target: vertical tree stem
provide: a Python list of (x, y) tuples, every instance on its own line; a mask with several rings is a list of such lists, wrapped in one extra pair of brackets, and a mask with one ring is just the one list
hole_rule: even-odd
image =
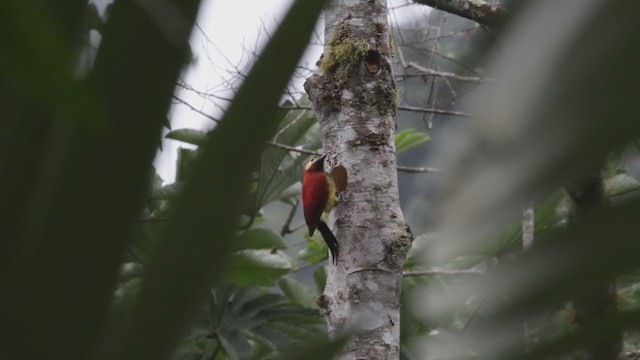
[(333, 213), (331, 225), (340, 245), (340, 255), (336, 266), (331, 266), (324, 294), (318, 298), (318, 304), (326, 318), (331, 335), (345, 328), (356, 330), (356, 335), (337, 358), (342, 359), (398, 359), (400, 351), (400, 294), (403, 265), (413, 237), (400, 209), (396, 165), (396, 153), (394, 140), (397, 93), (390, 66), (390, 50), (386, 0), (337, 0), (326, 14), (324, 53), (320, 63), (321, 73), (311, 76), (304, 85), (317, 112), (325, 151), (332, 166), (341, 164), (347, 169), (349, 179), (347, 189)]

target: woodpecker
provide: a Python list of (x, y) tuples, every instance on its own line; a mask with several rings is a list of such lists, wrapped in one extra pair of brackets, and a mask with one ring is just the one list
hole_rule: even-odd
[[(326, 155), (319, 157), (312, 156), (306, 163), (304, 168), (302, 190), (302, 198), (305, 221), (308, 227), (309, 235), (313, 235), (316, 228), (319, 230), (331, 253), (333, 262), (337, 262), (339, 247), (338, 242), (333, 233), (329, 228), (326, 222), (330, 212), (335, 205), (339, 192), (343, 191), (346, 186), (346, 171), (343, 166), (339, 166), (330, 174), (324, 171), (324, 162)], [(334, 177), (338, 178), (334, 182)]]

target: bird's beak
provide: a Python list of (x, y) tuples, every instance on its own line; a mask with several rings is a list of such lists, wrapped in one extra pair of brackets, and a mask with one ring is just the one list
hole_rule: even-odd
[(324, 162), (325, 159), (328, 154), (326, 154), (322, 155), (319, 159), (320, 161)]

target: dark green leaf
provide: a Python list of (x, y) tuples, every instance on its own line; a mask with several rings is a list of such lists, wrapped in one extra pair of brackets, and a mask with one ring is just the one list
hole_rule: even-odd
[(184, 186), (184, 182), (174, 182), (176, 183), (169, 184), (156, 189), (152, 192), (151, 199), (160, 200), (170, 200), (174, 198), (181, 190)]
[(287, 298), (293, 303), (301, 305), (305, 307), (311, 308), (315, 308), (315, 298), (317, 297), (317, 293), (316, 293), (309, 288), (305, 286), (301, 283), (292, 279), (286, 278), (282, 278), (278, 283), (278, 285)]
[(307, 237), (307, 247), (301, 250), (298, 255), (298, 258), (305, 260), (311, 264), (315, 264), (324, 260), (328, 257), (327, 249), (325, 245), (319, 241), (317, 241), (311, 237)]
[(165, 137), (166, 138), (180, 141), (199, 146), (205, 144), (207, 140), (207, 136), (206, 132), (192, 129), (177, 129), (168, 133)]
[(284, 275), (288, 273), (293, 269), (293, 265), (289, 259), (282, 253), (273, 253), (269, 250), (247, 250), (231, 254), (228, 261), (229, 266), (223, 270), (221, 275), (222, 279), (225, 283), (246, 284), (255, 284), (261, 286), (272, 286)]
[(313, 274), (314, 281), (316, 288), (316, 293), (321, 294), (324, 292), (324, 287), (325, 289), (327, 274), (326, 276), (326, 271), (324, 266), (319, 266)]
[(258, 228), (245, 231), (239, 236), (236, 239), (234, 245), (234, 250), (261, 249), (281, 249), (286, 247), (281, 237), (270, 230)]
[(637, 180), (630, 176), (625, 174), (619, 174), (607, 180), (605, 184), (608, 196), (618, 196), (626, 194), (631, 192), (636, 191), (640, 188), (640, 184)]
[[(270, 147), (266, 149), (262, 156), (256, 193), (256, 203), (255, 207), (256, 211), (262, 208), (263, 206), (277, 198), (288, 188), (296, 182), (301, 180), (303, 163), (307, 157), (301, 154), (293, 153), (282, 149)], [(310, 110), (290, 110), (282, 122), (273, 141), (284, 145), (293, 146), (299, 145), (305, 143), (305, 136), (309, 130), (316, 122), (315, 113)], [(302, 106), (310, 106), (310, 102), (306, 96), (299, 100)]]
[(330, 341), (322, 340), (309, 343), (292, 352), (288, 355), (284, 357), (285, 359), (296, 360), (302, 359), (309, 360), (328, 360), (333, 359), (346, 344), (350, 337), (343, 335), (339, 335)]

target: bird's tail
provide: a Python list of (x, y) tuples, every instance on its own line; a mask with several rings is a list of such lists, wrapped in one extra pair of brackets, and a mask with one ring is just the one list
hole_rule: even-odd
[(325, 222), (321, 220), (318, 223), (317, 227), (321, 234), (332, 255), (332, 259), (334, 264), (336, 264), (338, 256), (339, 248), (338, 242), (336, 238), (328, 226)]

